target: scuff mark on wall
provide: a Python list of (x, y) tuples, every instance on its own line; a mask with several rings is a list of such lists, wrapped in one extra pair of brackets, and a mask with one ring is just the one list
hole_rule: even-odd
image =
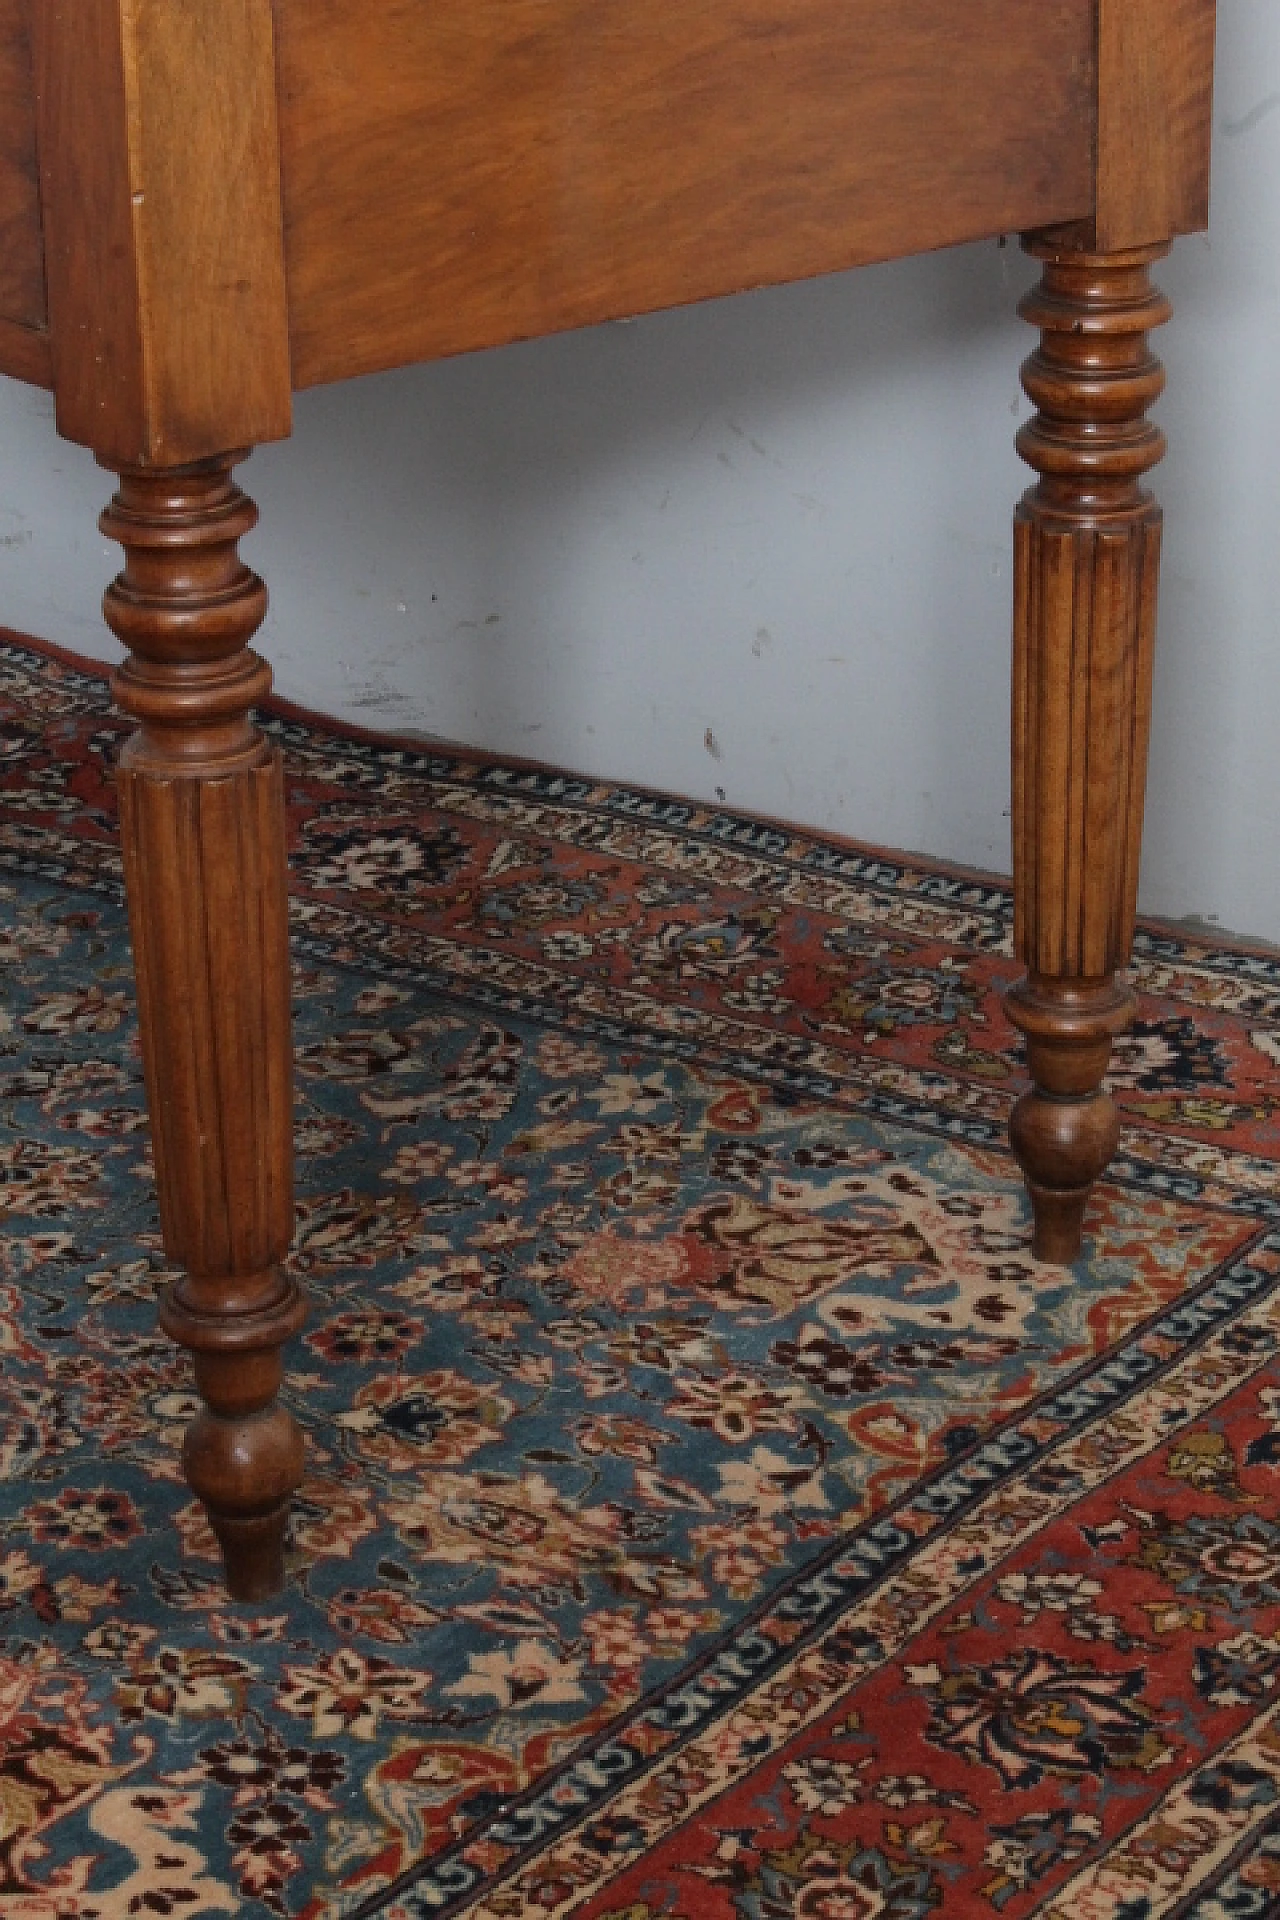
[(1220, 124), (1223, 134), (1231, 138), (1238, 138), (1252, 131), (1266, 118), (1280, 106), (1280, 93), (1274, 93), (1267, 96), (1238, 120), (1223, 119)]

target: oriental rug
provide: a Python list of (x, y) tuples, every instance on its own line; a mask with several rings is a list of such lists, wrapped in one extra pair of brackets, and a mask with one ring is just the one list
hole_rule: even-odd
[(154, 1330), (165, 1266), (148, 1157), (111, 779), (124, 728), (88, 665), (0, 638), (0, 1914), (11, 1920), (234, 1914), (302, 1920), (793, 1920), (1239, 1920), (1280, 1910), (1280, 960), (1149, 925), (1135, 955), (1142, 1015), (1115, 1060), (1126, 1135), (1074, 1270), (1038, 1266), (1003, 1128), (1022, 1073), (998, 993), (1012, 975), (1006, 886), (718, 809), (521, 764), (348, 731), (279, 706), (264, 721), (286, 752), (292, 845), (300, 1174), (295, 1259), (312, 1315), (290, 1358), (288, 1400), (309, 1441), (283, 1596), (256, 1610), (227, 1603), (207, 1527), (181, 1484), (176, 1443), (194, 1405), (185, 1363)]

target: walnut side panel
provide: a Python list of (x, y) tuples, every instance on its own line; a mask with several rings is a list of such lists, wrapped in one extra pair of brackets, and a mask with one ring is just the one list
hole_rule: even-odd
[[(34, 95), (26, 0), (0, 0), (0, 320), (19, 328), (40, 329), (45, 325), (46, 309), (36, 147)], [(8, 367), (7, 341), (0, 340), (0, 370), (22, 373), (20, 367)]]
[(294, 379), (298, 386), (842, 268), (974, 237), (1093, 217), (1096, 0), (649, 0), (309, 0), (274, 0)]

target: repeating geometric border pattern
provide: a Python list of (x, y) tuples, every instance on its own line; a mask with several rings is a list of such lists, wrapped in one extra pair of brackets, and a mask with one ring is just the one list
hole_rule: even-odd
[[(385, 1914), (385, 1920), (454, 1920), (455, 1915), (483, 1913), (483, 1897), (558, 1839), (591, 1820), (751, 1695), (770, 1688), (782, 1702), (799, 1672), (820, 1677), (808, 1716), (813, 1719), (877, 1663), (900, 1651), (858, 1627), (857, 1615), (870, 1599), (912, 1571), (935, 1595), (927, 1611), (912, 1610), (913, 1633), (999, 1564), (988, 1554), (962, 1574), (929, 1566), (930, 1551), (957, 1523), (1074, 1452), (1091, 1456), (1081, 1473), (1091, 1487), (1119, 1473), (1150, 1444), (1149, 1438), (1093, 1451), (1082, 1447), (1120, 1407), (1161, 1389), (1185, 1407), (1187, 1426), (1280, 1353), (1280, 1234), (1266, 1234), (1196, 1293), (1039, 1403), (1030, 1406), (972, 1453), (927, 1479), (891, 1510), (833, 1542), (655, 1701), (639, 1703), (623, 1722), (417, 1873), (399, 1895), (384, 1893), (354, 1909), (354, 1920)], [(1205, 1855), (1203, 1881), (1226, 1880), (1245, 1841), (1265, 1841), (1277, 1824), (1267, 1804), (1246, 1825), (1224, 1815), (1220, 1846)], [(1001, 1532), (1001, 1557), (1009, 1557), (1060, 1510), (1051, 1492), (1021, 1501), (1021, 1525)], [(1259, 1745), (1259, 1735), (1280, 1707), (1242, 1735), (1237, 1747), (1280, 1784), (1280, 1753)], [(1215, 1367), (1226, 1334), (1241, 1326), (1257, 1335), (1252, 1364)], [(794, 1737), (804, 1721), (780, 1705), (760, 1722), (775, 1749)], [(1080, 1920), (1072, 1885), (1044, 1909), (1046, 1920)], [(726, 1772), (703, 1797), (706, 1802), (733, 1784)], [(627, 1858), (613, 1854), (605, 1877), (616, 1877)], [(588, 1889), (579, 1885), (564, 1912), (581, 1904)], [(1194, 1779), (1173, 1790), (1187, 1799)]]

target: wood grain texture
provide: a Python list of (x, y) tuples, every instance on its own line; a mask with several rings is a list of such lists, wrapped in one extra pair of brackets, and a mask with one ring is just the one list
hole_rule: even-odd
[(1217, 0), (1099, 0), (1097, 209), (1093, 240), (1098, 250), (1109, 251), (1164, 242), (1179, 234), (1202, 230), (1208, 223), (1211, 126)]
[(205, 1504), (225, 1555), (230, 1591), (237, 1598), (261, 1598), (279, 1589), (288, 1501), (302, 1473), (302, 1437), (275, 1398), (281, 1381), (281, 1348), (303, 1317), (297, 1286), (282, 1267), (293, 1233), (290, 983), (283, 787), (279, 757), (251, 724), (248, 709), (270, 689), (270, 671), (247, 646), (266, 611), (265, 589), (238, 557), (238, 540), (255, 524), (256, 511), (230, 478), (234, 455), (172, 473), (127, 471), (101, 526), (125, 547), (126, 566), (105, 597), (107, 623), (130, 652), (114, 683), (117, 700), (141, 724), (122, 755), (119, 773), (121, 833), (137, 982), (141, 1038), (166, 1255), (185, 1269), (161, 1303), (161, 1324), (195, 1355), (196, 1382), (207, 1406), (188, 1429), (183, 1456), (190, 1484)]
[(34, 93), (28, 25), (28, 0), (0, 0), (0, 319), (28, 328), (42, 327), (46, 316), (42, 238), (38, 186)]
[(290, 428), (290, 391), (270, 0), (202, 0), (202, 4), (161, 5), (152, 0), (43, 0), (36, 14), (35, 53), (50, 319), (59, 430), (118, 467), (176, 465), (214, 454), (227, 446), (283, 437)]
[(1067, 1262), (1079, 1253), (1087, 1197), (1116, 1150), (1119, 1115), (1102, 1085), (1114, 1037), (1131, 1019), (1134, 995), (1116, 976), (1129, 958), (1135, 920), (1150, 712), (1161, 532), (1161, 510), (1142, 480), (1164, 453), (1164, 437), (1146, 414), (1163, 389), (1163, 370), (1148, 343), (1149, 332), (1169, 319), (1169, 303), (1150, 286), (1149, 269), (1162, 247), (1103, 256), (1031, 244), (1044, 265), (1041, 285), (1021, 303), (1021, 315), (1041, 330), (1041, 345), (1023, 369), (1023, 384), (1037, 411), (1018, 436), (1019, 452), (1041, 477), (1021, 503), (1016, 523), (1013, 712), (1014, 945), (1028, 975), (1007, 995), (1007, 1011), (1026, 1037), (1033, 1085), (1014, 1110), (1010, 1134), (1032, 1196), (1038, 1257)]
[(1015, 869), (1022, 879), (1016, 906), (1015, 951), (1034, 972), (1051, 977), (1102, 977), (1125, 964), (1131, 947), (1136, 908), (1161, 538), (1160, 512), (1154, 505), (1131, 527), (1069, 529), (1024, 508), (1016, 523), (1016, 579), (1025, 586), (1015, 703), (1015, 759), (1018, 767)]
[(276, 0), (282, 152), (295, 381), (299, 386), (993, 234), (1090, 216), (1094, 207), (1094, 0), (620, 0), (468, 0), (466, 5), (403, 0)]
[(0, 318), (0, 373), (45, 388), (53, 386), (53, 370), (50, 338), (47, 330), (19, 324)]

